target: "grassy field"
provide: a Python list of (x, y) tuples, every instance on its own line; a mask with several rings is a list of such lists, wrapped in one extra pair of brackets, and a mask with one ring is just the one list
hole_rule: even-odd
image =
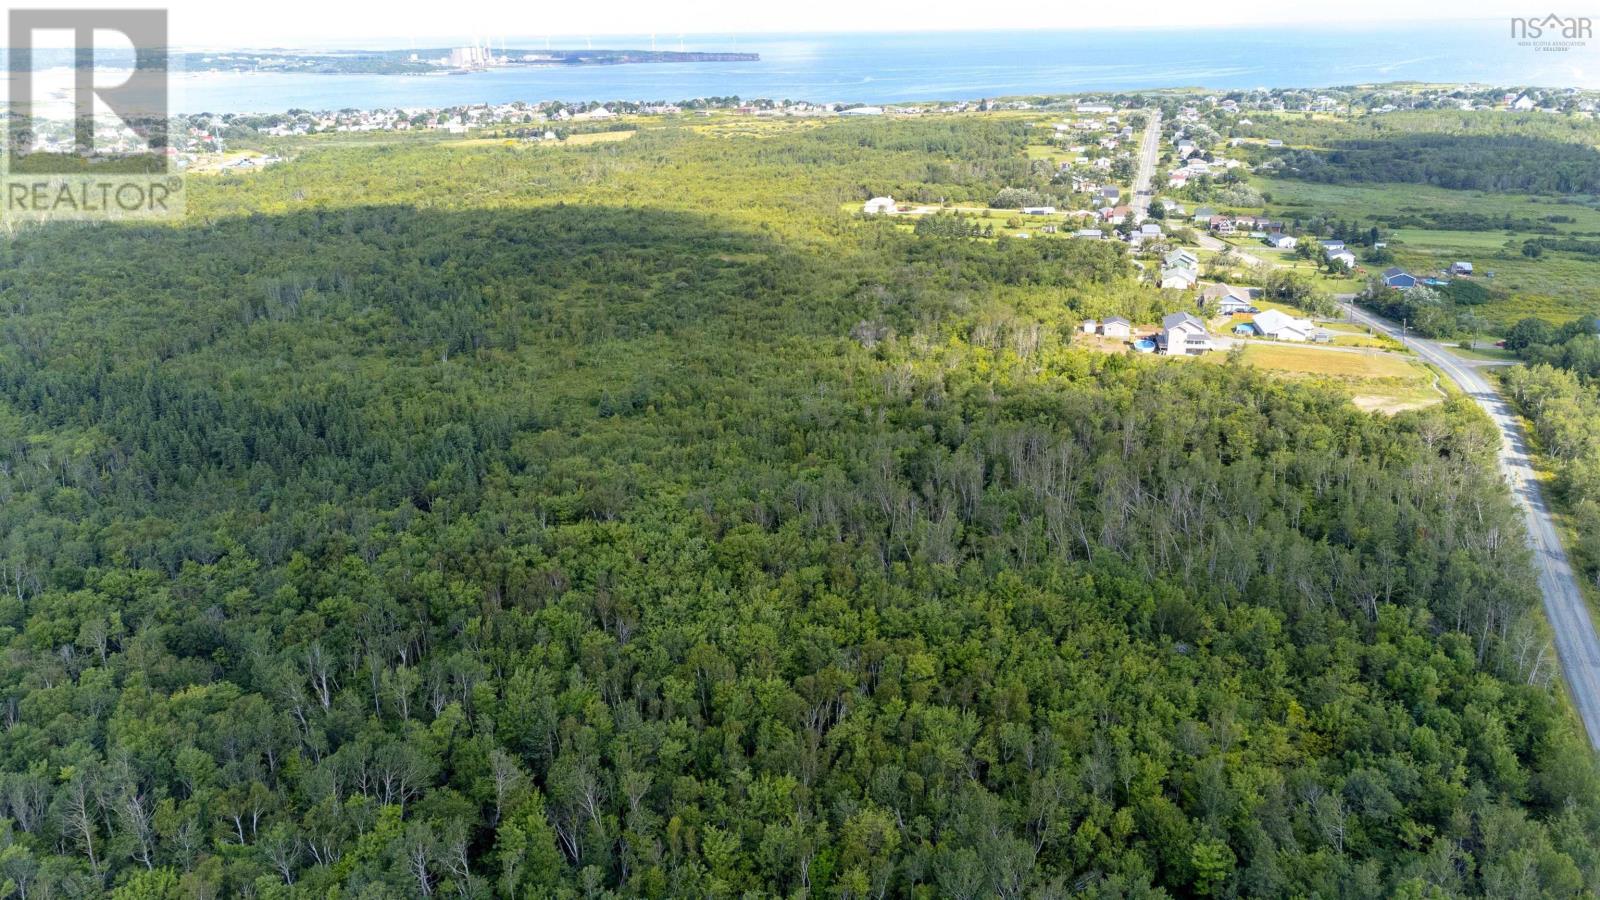
[(1333, 277), (1320, 270), (1318, 266), (1308, 260), (1299, 259), (1293, 255), (1293, 251), (1273, 248), (1256, 239), (1245, 237), (1234, 237), (1224, 241), (1239, 253), (1246, 254), (1273, 266), (1290, 269), (1315, 279), (1317, 286), (1333, 294), (1359, 292), (1365, 285), (1365, 273), (1359, 272), (1347, 277)]
[(1285, 179), (1257, 177), (1251, 182), (1269, 196), (1269, 207), (1275, 214), (1290, 217), (1321, 212), (1340, 218), (1362, 220), (1376, 214), (1391, 214), (1407, 212), (1467, 212), (1501, 217), (1541, 218), (1548, 215), (1572, 216), (1575, 221), (1570, 224), (1558, 224), (1558, 229), (1576, 231), (1600, 231), (1600, 210), (1590, 205), (1541, 196), (1452, 190), (1417, 184), (1360, 183), (1332, 185)]
[(1319, 348), (1267, 342), (1253, 343), (1244, 346), (1243, 363), (1285, 377), (1314, 378), (1336, 383), (1348, 391), (1354, 403), (1364, 410), (1391, 413), (1424, 407), (1442, 401), (1445, 395), (1437, 386), (1434, 373), (1419, 362), (1395, 354), (1338, 352)]
[(1470, 232), (1405, 228), (1396, 230), (1391, 235), (1392, 246), (1420, 252), (1437, 250), (1458, 251), (1469, 251), (1479, 254), (1494, 254), (1505, 248), (1508, 241), (1513, 239), (1509, 232)]
[[(1390, 247), (1398, 264), (1419, 275), (1440, 272), (1459, 259), (1473, 262), (1483, 282), (1507, 295), (1478, 309), (1496, 330), (1503, 330), (1524, 316), (1537, 315), (1558, 323), (1600, 311), (1600, 262), (1556, 251), (1534, 260), (1520, 253), (1522, 243), (1534, 234), (1512, 230), (1459, 231), (1400, 227), (1391, 234)], [(1552, 223), (1558, 233), (1587, 236), (1600, 232), (1600, 209), (1582, 203), (1538, 196), (1446, 190), (1423, 185), (1401, 184), (1323, 185), (1280, 179), (1255, 179), (1257, 185), (1269, 198), (1269, 213), (1292, 222), (1318, 214), (1366, 224), (1376, 217), (1434, 212), (1459, 212), (1542, 221), (1551, 216), (1571, 217), (1573, 221)]]

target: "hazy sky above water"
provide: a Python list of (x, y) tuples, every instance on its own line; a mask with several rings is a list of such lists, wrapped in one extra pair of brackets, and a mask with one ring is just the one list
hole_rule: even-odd
[[(93, 7), (167, 7), (173, 44), (183, 47), (314, 47), (437, 46), (479, 39), (494, 42), (556, 36), (590, 39), (612, 35), (657, 35), (664, 45), (676, 43), (678, 35), (742, 33), (1111, 28), (1193, 28), (1238, 25), (1300, 25), (1323, 22), (1338, 25), (1401, 21), (1449, 23), (1467, 18), (1506, 19), (1511, 16), (1555, 13), (1568, 16), (1591, 14), (1591, 9), (1539, 7), (1535, 12), (1526, 3), (1507, 0), (1463, 0), (1445, 7), (1436, 0), (1342, 0), (1337, 4), (1281, 3), (1198, 3), (1193, 0), (1146, 0), (1126, 4), (1078, 2), (1039, 4), (929, 3), (924, 0), (812, 0), (799, 4), (733, 0), (665, 2), (658, 0), (612, 0), (600, 3), (528, 3), (524, 0), (389, 0), (385, 2), (327, 2), (323, 0), (274, 0), (269, 5), (219, 2), (215, 0), (96, 0)], [(31, 0), (29, 7), (82, 7), (82, 1)]]

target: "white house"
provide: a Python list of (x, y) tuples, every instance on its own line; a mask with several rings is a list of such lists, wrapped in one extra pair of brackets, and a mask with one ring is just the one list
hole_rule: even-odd
[(1319, 244), (1325, 253), (1347, 249), (1345, 242), (1338, 240), (1324, 240), (1319, 242)]
[(1098, 332), (1099, 323), (1093, 318), (1085, 320), (1082, 324), (1081, 329), (1084, 334), (1094, 334)]
[(1248, 289), (1230, 286), (1224, 282), (1205, 286), (1200, 295), (1200, 302), (1203, 307), (1215, 309), (1217, 315), (1231, 315), (1246, 311), (1252, 307), (1251, 297)]
[(893, 214), (898, 210), (892, 196), (881, 196), (869, 199), (863, 206), (863, 213), (868, 215), (883, 214)]
[(1197, 274), (1195, 270), (1187, 268), (1170, 267), (1161, 269), (1159, 283), (1160, 287), (1164, 289), (1175, 289), (1186, 290), (1191, 288), (1197, 283)]
[(1200, 355), (1212, 349), (1210, 337), (1202, 320), (1188, 312), (1177, 312), (1164, 317), (1158, 344), (1165, 355)]
[(1281, 232), (1269, 234), (1266, 239), (1266, 243), (1274, 248), (1286, 250), (1291, 250), (1295, 248), (1297, 244), (1297, 239), (1290, 235)]
[(1356, 262), (1356, 257), (1351, 251), (1344, 249), (1327, 252), (1327, 258), (1331, 261), (1337, 261), (1341, 262), (1348, 268), (1354, 269)]
[(1147, 238), (1154, 238), (1161, 237), (1163, 233), (1160, 225), (1151, 223), (1147, 223), (1139, 225), (1139, 233)]
[(1122, 317), (1111, 317), (1101, 322), (1100, 333), (1107, 337), (1126, 338), (1131, 336), (1131, 321)]
[(1308, 319), (1293, 317), (1279, 310), (1268, 310), (1255, 316), (1253, 324), (1257, 332), (1263, 336), (1283, 341), (1304, 342), (1312, 339), (1318, 330), (1314, 324)]

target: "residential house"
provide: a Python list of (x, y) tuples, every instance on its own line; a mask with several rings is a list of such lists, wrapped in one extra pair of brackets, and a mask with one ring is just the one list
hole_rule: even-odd
[(863, 213), (868, 215), (883, 214), (893, 214), (898, 210), (892, 196), (881, 196), (869, 199), (863, 206)]
[(1220, 315), (1233, 315), (1253, 308), (1251, 293), (1248, 289), (1235, 287), (1222, 283), (1208, 285), (1200, 291), (1199, 301), (1201, 306)]
[(1337, 251), (1346, 249), (1346, 243), (1340, 240), (1324, 240), (1318, 242), (1325, 253)]
[(1199, 263), (1197, 255), (1189, 250), (1180, 248), (1168, 252), (1163, 258), (1163, 265), (1168, 268), (1179, 268), (1197, 271)]
[(1354, 269), (1356, 265), (1356, 257), (1350, 250), (1342, 250), (1331, 251), (1326, 254), (1329, 261), (1333, 261), (1342, 262), (1347, 268)]
[(1163, 232), (1160, 225), (1152, 223), (1146, 223), (1139, 226), (1139, 232), (1144, 238), (1149, 239), (1158, 238), (1162, 236)]
[(1295, 248), (1297, 244), (1297, 240), (1295, 237), (1282, 232), (1277, 232), (1268, 234), (1265, 240), (1268, 245), (1281, 250), (1291, 250)]
[(1196, 316), (1186, 312), (1176, 312), (1165, 317), (1162, 321), (1162, 330), (1158, 336), (1158, 346), (1163, 353), (1169, 355), (1200, 355), (1212, 349), (1211, 339), (1204, 322)]
[(1408, 290), (1416, 286), (1417, 282), (1416, 277), (1408, 273), (1399, 267), (1390, 267), (1383, 272), (1382, 279), (1385, 286), (1393, 289)]
[(1233, 219), (1228, 216), (1219, 215), (1211, 217), (1208, 228), (1213, 232), (1220, 235), (1232, 235), (1235, 230), (1235, 224)]
[(1279, 310), (1273, 309), (1256, 315), (1252, 324), (1258, 334), (1276, 340), (1296, 342), (1304, 342), (1313, 339), (1318, 330), (1314, 324), (1308, 319), (1293, 317)]
[(1193, 268), (1165, 267), (1160, 271), (1159, 286), (1164, 289), (1172, 289), (1187, 290), (1191, 288), (1197, 283), (1198, 275)]

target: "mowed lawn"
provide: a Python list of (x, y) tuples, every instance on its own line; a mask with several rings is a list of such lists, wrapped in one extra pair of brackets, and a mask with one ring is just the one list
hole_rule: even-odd
[(1257, 367), (1306, 374), (1369, 378), (1401, 378), (1417, 376), (1423, 370), (1409, 361), (1396, 355), (1346, 352), (1274, 342), (1252, 342), (1245, 347), (1245, 361)]

